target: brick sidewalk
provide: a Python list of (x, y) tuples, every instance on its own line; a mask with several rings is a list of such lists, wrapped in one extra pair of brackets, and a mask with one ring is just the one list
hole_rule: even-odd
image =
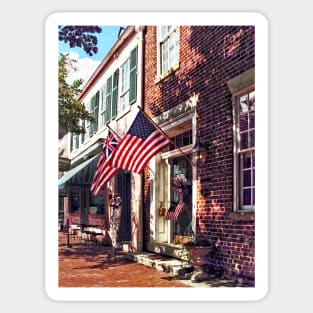
[(67, 236), (60, 232), (59, 235), (59, 287), (183, 287), (188, 288), (189, 286), (178, 281), (172, 280), (167, 274), (156, 270), (147, 266), (129, 260), (123, 252), (118, 251), (115, 258), (109, 255), (112, 251), (111, 247), (86, 245), (80, 241), (80, 237), (70, 238), (71, 248), (66, 248), (67, 240)]

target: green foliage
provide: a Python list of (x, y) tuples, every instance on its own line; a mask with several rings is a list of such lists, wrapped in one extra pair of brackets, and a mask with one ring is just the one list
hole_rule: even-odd
[(99, 26), (81, 26), (67, 25), (65, 26), (59, 26), (59, 41), (63, 41), (65, 43), (69, 44), (70, 48), (78, 47), (83, 49), (89, 56), (95, 55), (98, 51), (97, 43), (98, 45), (98, 40), (95, 34), (103, 32)]
[(82, 120), (93, 122), (94, 120), (86, 109), (84, 103), (77, 100), (77, 97), (81, 91), (80, 87), (84, 81), (82, 79), (76, 80), (71, 84), (68, 84), (66, 81), (70, 70), (76, 70), (75, 63), (76, 61), (69, 58), (68, 54), (62, 54), (59, 59), (59, 74), (58, 72), (59, 84), (58, 100), (59, 110), (59, 129), (65, 132), (71, 132), (75, 134), (85, 133), (85, 128), (80, 125)]

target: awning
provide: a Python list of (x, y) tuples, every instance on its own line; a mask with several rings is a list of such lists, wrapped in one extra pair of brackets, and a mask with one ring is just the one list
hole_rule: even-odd
[(59, 179), (58, 183), (59, 189), (63, 189), (65, 188), (65, 184), (71, 180), (74, 185), (82, 185), (90, 183), (92, 179), (96, 169), (96, 166), (98, 162), (99, 155), (97, 155), (85, 161), (67, 172)]

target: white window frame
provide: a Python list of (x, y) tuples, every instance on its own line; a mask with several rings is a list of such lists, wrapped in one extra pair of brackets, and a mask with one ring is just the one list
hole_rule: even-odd
[(129, 101), (130, 81), (130, 56), (122, 65), (119, 70), (120, 72), (120, 80), (119, 84), (120, 88), (118, 106), (118, 115), (123, 113), (124, 112), (129, 109)]
[[(162, 25), (157, 27), (157, 75), (162, 78), (167, 75), (173, 70), (179, 67), (180, 49), (180, 35), (179, 26)], [(165, 66), (163, 59), (163, 47), (173, 39), (174, 37), (174, 44), (168, 45), (167, 50), (167, 63)], [(171, 48), (175, 49), (174, 50), (174, 56), (171, 63), (170, 60), (169, 56)], [(165, 27), (168, 28), (163, 32)]]
[[(250, 187), (243, 187), (243, 176), (244, 170), (251, 170), (251, 173), (255, 170), (255, 142), (252, 147), (250, 141), (250, 136), (248, 136), (248, 147), (241, 149), (241, 143), (242, 133), (244, 133), (240, 131), (239, 116), (240, 118), (240, 99), (246, 95), (254, 93), (255, 95), (255, 89), (254, 84), (236, 93), (233, 97), (233, 106), (234, 126), (233, 130), (234, 136), (234, 210), (240, 212), (251, 211), (255, 211), (255, 179), (252, 174), (250, 178), (251, 179), (251, 183)], [(251, 196), (254, 200), (252, 205), (247, 206), (243, 204), (243, 193), (244, 189), (251, 189)], [(252, 163), (249, 168), (243, 169), (243, 165), (244, 155), (246, 155), (250, 153), (251, 157)], [(255, 127), (250, 127), (250, 122), (248, 118), (248, 131), (245, 131), (245, 133), (255, 131)], [(254, 110), (255, 113), (255, 107)], [(255, 139), (255, 133), (254, 136)]]

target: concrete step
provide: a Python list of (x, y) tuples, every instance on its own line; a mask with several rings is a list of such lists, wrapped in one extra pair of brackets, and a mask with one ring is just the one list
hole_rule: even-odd
[(168, 273), (171, 277), (182, 277), (187, 278), (190, 276), (194, 269), (193, 265), (185, 261), (153, 253), (147, 252), (144, 252), (136, 254), (128, 254), (129, 258), (138, 263), (154, 268), (159, 271)]

